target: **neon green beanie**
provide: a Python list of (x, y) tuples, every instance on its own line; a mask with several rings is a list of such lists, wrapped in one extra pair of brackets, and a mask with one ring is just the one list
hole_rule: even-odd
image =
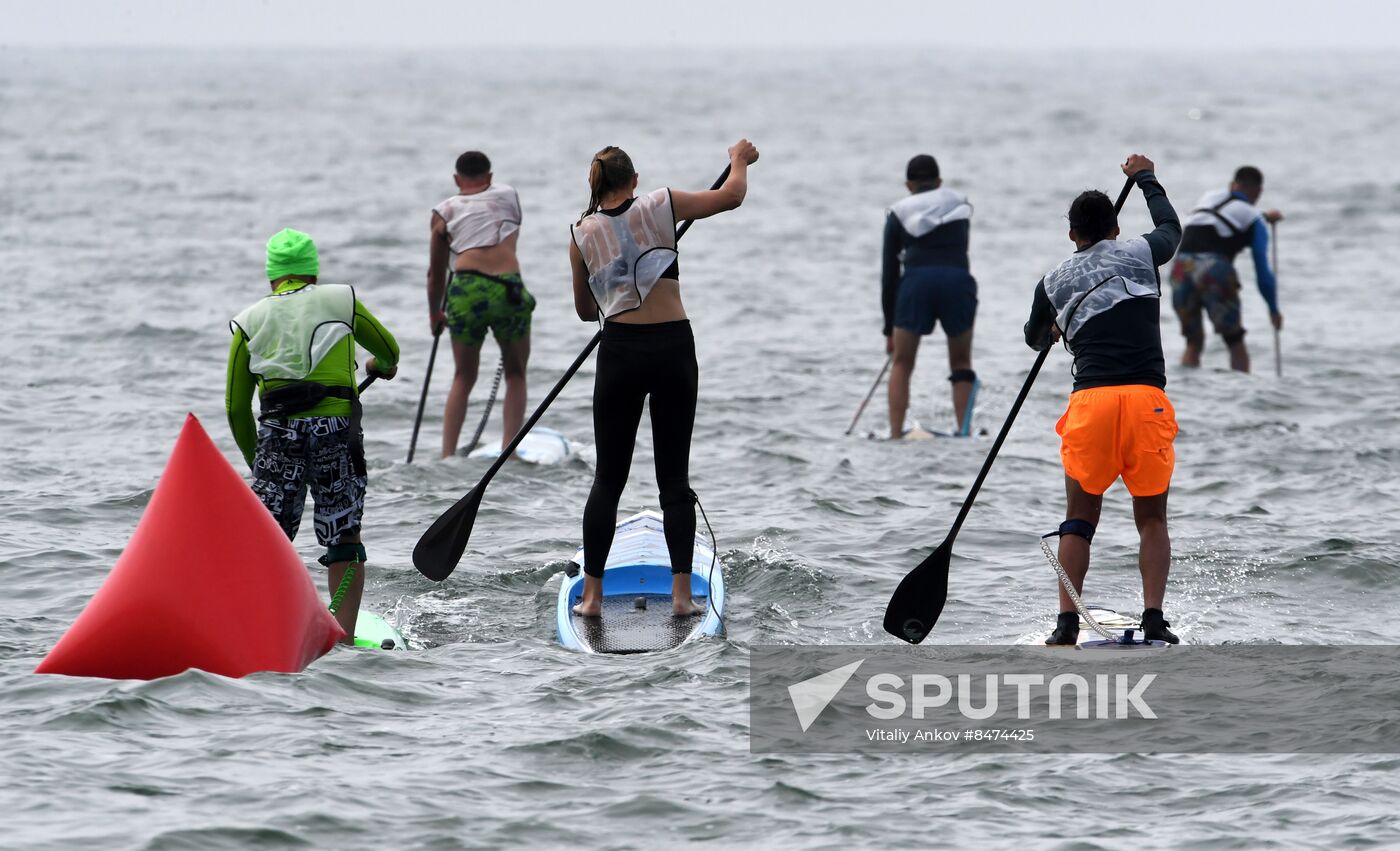
[(289, 275), (302, 275), (315, 276), (319, 274), (319, 261), (315, 242), (306, 234), (293, 229), (284, 229), (269, 239), (266, 248), (266, 268), (267, 276), (270, 281)]

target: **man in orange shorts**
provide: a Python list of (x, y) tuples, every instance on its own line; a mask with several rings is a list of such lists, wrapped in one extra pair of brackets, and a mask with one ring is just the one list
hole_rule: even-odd
[[(1077, 251), (1044, 277), (1036, 287), (1031, 315), (1024, 329), (1027, 343), (1038, 352), (1062, 337), (1074, 359), (1074, 388), (1066, 412), (1057, 423), (1067, 494), (1066, 521), (1059, 527), (1059, 559), (1076, 590), (1081, 592), (1089, 563), (1090, 545), (1102, 508), (1102, 495), (1120, 476), (1133, 498), (1134, 516), (1140, 537), (1139, 565), (1144, 589), (1143, 638), (1178, 643), (1161, 611), (1171, 555), (1166, 514), (1167, 494), (1174, 465), (1173, 441), (1177, 431), (1173, 408), (1165, 393), (1165, 366), (1159, 326), (1161, 288), (1157, 268), (1173, 257), (1183, 230), (1148, 158), (1134, 154), (1121, 166), (1143, 192), (1156, 229), (1142, 237), (1120, 241), (1114, 204), (1100, 191), (1086, 191), (1076, 198), (1069, 209), (1069, 236)], [(1076, 644), (1080, 618), (1066, 590), (1060, 588), (1058, 624), (1046, 644)]]

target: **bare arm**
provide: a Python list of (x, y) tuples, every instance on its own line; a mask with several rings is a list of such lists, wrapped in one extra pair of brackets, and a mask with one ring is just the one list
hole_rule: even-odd
[(759, 155), (757, 149), (744, 138), (729, 149), (730, 161), (730, 174), (725, 183), (718, 189), (698, 192), (671, 192), (674, 216), (678, 223), (685, 220), (706, 218), (739, 207), (745, 198), (747, 189), (747, 167), (756, 161)]
[(573, 292), (576, 312), (581, 320), (587, 322), (596, 321), (598, 317), (598, 308), (589, 287), (587, 269), (577, 245), (571, 237), (569, 248), (570, 262), (572, 273)]
[(432, 212), (430, 228), (430, 259), (427, 277), (427, 290), (431, 328), (434, 335), (438, 334), (445, 323), (446, 316), (443, 311), (447, 269), (449, 258), (449, 246), (445, 223), (439, 214)]

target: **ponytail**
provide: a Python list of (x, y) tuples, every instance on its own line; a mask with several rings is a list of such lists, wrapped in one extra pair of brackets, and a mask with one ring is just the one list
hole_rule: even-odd
[(615, 146), (607, 146), (598, 152), (590, 163), (589, 171), (590, 201), (587, 209), (580, 218), (579, 222), (598, 211), (600, 207), (602, 197), (611, 191), (624, 185), (634, 177), (635, 171), (629, 156), (621, 149)]

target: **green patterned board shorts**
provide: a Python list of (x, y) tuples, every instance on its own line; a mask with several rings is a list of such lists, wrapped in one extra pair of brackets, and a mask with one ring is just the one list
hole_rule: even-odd
[(489, 327), (498, 342), (502, 344), (516, 342), (528, 336), (536, 300), (525, 288), (518, 273), (497, 276), (471, 271), (455, 271), (448, 286), (447, 319), (452, 340), (479, 347), (484, 341)]

